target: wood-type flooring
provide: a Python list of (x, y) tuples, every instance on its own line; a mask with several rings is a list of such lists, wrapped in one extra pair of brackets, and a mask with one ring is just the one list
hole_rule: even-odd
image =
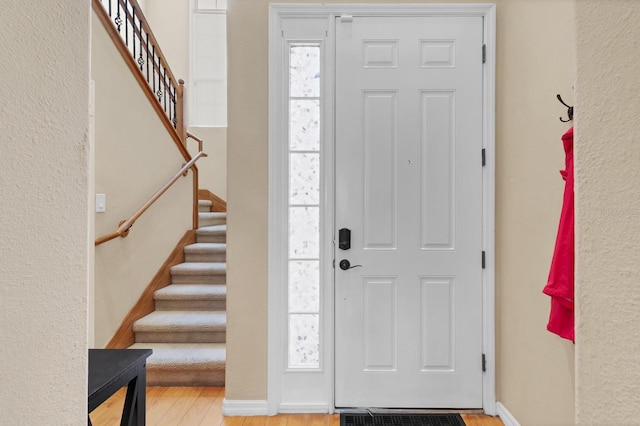
[[(222, 417), (222, 402), (224, 398), (224, 387), (148, 387), (147, 391), (146, 404), (146, 426), (339, 426), (340, 422), (338, 414), (329, 415), (325, 414), (285, 414), (273, 416)], [(123, 388), (90, 414), (93, 426), (112, 426), (119, 425), (126, 389)], [(467, 426), (503, 426), (503, 422), (497, 417), (474, 414), (461, 414)]]

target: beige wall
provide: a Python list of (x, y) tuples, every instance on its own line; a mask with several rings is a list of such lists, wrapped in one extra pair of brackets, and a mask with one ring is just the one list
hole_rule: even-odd
[[(95, 213), (95, 235), (99, 237), (115, 231), (121, 219), (127, 219), (173, 176), (186, 162), (97, 18), (93, 14), (92, 49), (92, 77), (95, 82), (95, 123), (96, 165), (95, 192), (106, 194), (106, 213)], [(100, 348), (108, 342), (123, 319), (185, 232), (192, 227), (193, 180), (191, 175), (181, 178), (137, 220), (127, 238), (118, 238), (95, 247), (95, 345)]]
[[(545, 331), (549, 301), (541, 292), (546, 282), (561, 205), (563, 186), (558, 170), (563, 167), (564, 155), (560, 139), (567, 126), (557, 119), (567, 111), (554, 98), (560, 92), (571, 102), (574, 77), (574, 1), (505, 0), (497, 2), (497, 132), (496, 279), (497, 301), (497, 397), (522, 424), (572, 424), (574, 416), (573, 345)], [(235, 0), (230, 2), (228, 32), (229, 40), (229, 63), (228, 200), (229, 204), (228, 271), (228, 346), (227, 399), (266, 399), (267, 319), (267, 150), (268, 115), (267, 34), (268, 0)]]
[(188, 81), (189, 74), (189, 0), (182, 0), (178, 1), (170, 0), (146, 0), (141, 5), (144, 14), (176, 78)]
[(87, 223), (89, 156), (88, 132), (89, 66), (89, 2), (68, 1), (46, 4), (13, 1), (3, 2), (0, 17), (0, 47), (2, 54), (0, 70), (0, 223), (2, 238), (0, 245), (0, 357), (3, 376), (0, 380), (0, 418), (4, 425), (86, 425), (87, 353), (87, 291), (89, 236)]
[[(189, 0), (176, 1), (160, 0), (146, 0), (142, 6), (146, 17), (176, 77), (185, 81), (185, 100), (186, 114), (189, 115), (188, 104), (190, 93), (189, 82), (190, 78), (189, 49)], [(207, 189), (226, 200), (227, 185), (226, 168), (227, 145), (226, 140), (227, 131), (226, 127), (192, 127), (188, 130), (198, 137), (204, 140), (204, 150), (209, 156), (198, 161), (199, 177), (199, 188)], [(193, 153), (197, 151), (197, 143), (189, 140), (188, 144), (189, 150)]]
[[(227, 127), (190, 127), (189, 131), (201, 139), (203, 139), (203, 149), (209, 156), (198, 161), (199, 175), (199, 187), (211, 191), (223, 200), (227, 199)], [(195, 153), (197, 150), (197, 143), (191, 141), (188, 145), (190, 153)]]
[(576, 337), (577, 386), (576, 391), (576, 423), (583, 425), (637, 425), (640, 406), (640, 340), (638, 333), (640, 325), (640, 270), (638, 263), (640, 248), (640, 128), (638, 124), (640, 73), (640, 28), (637, 24), (640, 17), (640, 3), (634, 0), (608, 2), (581, 0), (576, 2), (577, 47), (576, 172), (576, 290), (578, 327)]
[(547, 279), (562, 202), (564, 183), (558, 171), (564, 167), (564, 153), (560, 137), (569, 126), (559, 121), (558, 116), (566, 116), (566, 109), (554, 97), (559, 92), (567, 102), (573, 102), (573, 86), (575, 77), (574, 28), (574, 1), (506, 0), (498, 3), (497, 30), (498, 50), (497, 54), (496, 179), (496, 252), (497, 332), (498, 355), (497, 364), (497, 397), (523, 425), (571, 425), (574, 418), (574, 345), (546, 331), (550, 299), (541, 293)]

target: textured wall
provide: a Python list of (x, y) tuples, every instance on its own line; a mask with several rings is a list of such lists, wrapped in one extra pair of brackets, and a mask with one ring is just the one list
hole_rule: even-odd
[(640, 16), (640, 3), (634, 0), (607, 2), (592, 0), (576, 1), (577, 48), (576, 167), (576, 229), (577, 271), (576, 288), (578, 325), (576, 339), (577, 386), (576, 391), (576, 423), (583, 425), (624, 425), (637, 424), (640, 404), (640, 296), (640, 270), (638, 266), (640, 247), (640, 128), (638, 124), (640, 74), (638, 70), (640, 63), (640, 28), (637, 23)]
[[(92, 34), (92, 77), (95, 82), (95, 142), (96, 148), (95, 171), (95, 191), (107, 195), (106, 213), (95, 213), (95, 235), (99, 237), (115, 231), (121, 219), (127, 219), (160, 188), (184, 165), (185, 160), (115, 47), (102, 25), (94, 14)], [(193, 180), (191, 172), (187, 177), (181, 178), (136, 221), (127, 238), (118, 238), (95, 247), (95, 346), (102, 347), (110, 340), (122, 320), (151, 280), (184, 233), (192, 227)]]
[(87, 224), (88, 186), (89, 12), (89, 2), (67, 0), (44, 4), (5, 0), (0, 15), (0, 47), (2, 54), (0, 65), (0, 226), (2, 237), (0, 245), (0, 360), (3, 369), (0, 384), (0, 422), (9, 425), (86, 425), (87, 353), (87, 282), (89, 245)]
[[(574, 417), (573, 345), (547, 332), (545, 328), (549, 309), (549, 299), (541, 292), (547, 278), (562, 201), (563, 183), (558, 172), (563, 166), (564, 158), (560, 137), (568, 126), (559, 122), (558, 117), (567, 111), (554, 99), (557, 92), (572, 102), (572, 85), (574, 81), (574, 1), (497, 0), (497, 141), (496, 223), (497, 363), (497, 397), (522, 424), (551, 425), (572, 424)], [(268, 117), (267, 32), (268, 0), (235, 0), (229, 3), (229, 78), (228, 185), (229, 217), (228, 262), (228, 338), (227, 399), (265, 399), (267, 390), (267, 173)], [(369, 3), (393, 3), (388, 0)]]

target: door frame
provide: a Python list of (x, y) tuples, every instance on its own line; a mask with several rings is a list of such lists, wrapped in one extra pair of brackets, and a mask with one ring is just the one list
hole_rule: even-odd
[[(334, 277), (332, 263), (335, 221), (334, 214), (334, 151), (335, 133), (333, 116), (335, 109), (334, 85), (335, 67), (335, 21), (339, 16), (481, 16), (484, 20), (484, 43), (486, 47), (486, 60), (483, 70), (483, 145), (487, 165), (483, 169), (483, 249), (485, 253), (485, 267), (483, 273), (483, 351), (486, 361), (483, 382), (483, 410), (490, 415), (496, 415), (495, 379), (495, 87), (496, 5), (490, 4), (292, 4), (271, 4), (269, 11), (269, 178), (268, 211), (268, 338), (267, 382), (267, 414), (289, 412), (331, 412), (335, 411), (334, 398)], [(325, 191), (322, 195), (325, 212), (321, 220), (325, 227), (321, 231), (321, 253), (332, 253), (331, 258), (326, 256), (321, 268), (331, 280), (321, 283), (321, 307), (320, 368), (313, 371), (290, 371), (286, 367), (287, 324), (286, 320), (287, 300), (283, 285), (288, 279), (286, 264), (288, 252), (287, 243), (288, 223), (282, 219), (287, 217), (288, 183), (287, 151), (281, 142), (287, 140), (288, 132), (284, 125), (287, 99), (283, 95), (286, 83), (283, 78), (285, 48), (284, 22), (296, 21), (318, 24), (327, 30), (319, 34), (317, 25), (298, 25), (302, 32), (292, 36), (291, 40), (315, 40), (323, 43), (325, 53), (323, 91), (325, 97), (322, 126), (322, 172)], [(312, 383), (317, 392), (313, 394), (302, 394), (295, 388), (306, 389)], [(309, 34), (305, 36), (305, 28), (309, 28)], [(293, 399), (291, 393), (301, 396)]]

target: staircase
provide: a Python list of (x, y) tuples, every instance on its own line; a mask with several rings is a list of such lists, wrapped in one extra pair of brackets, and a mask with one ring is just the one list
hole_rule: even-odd
[(225, 386), (226, 334), (226, 213), (211, 213), (211, 201), (199, 200), (199, 219), (200, 227), (196, 232), (196, 243), (185, 247), (185, 262), (171, 267), (171, 285), (154, 292), (155, 311), (135, 322), (133, 328), (136, 343), (130, 348), (151, 348), (154, 354), (147, 360), (147, 386)]

